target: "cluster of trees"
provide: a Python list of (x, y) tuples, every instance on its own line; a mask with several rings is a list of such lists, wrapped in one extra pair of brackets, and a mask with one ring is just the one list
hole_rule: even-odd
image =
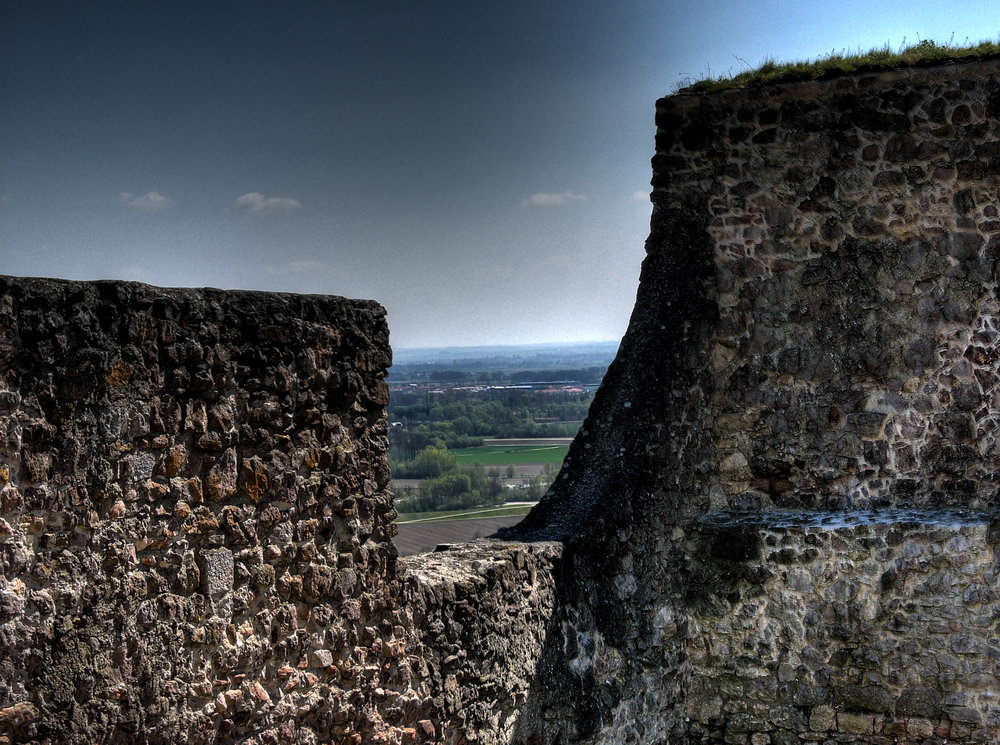
[(418, 488), (404, 490), (397, 501), (397, 511), (402, 512), (421, 512), (437, 510), (450, 510), (495, 506), (504, 502), (508, 491), (504, 486), (502, 478), (496, 473), (487, 474), (481, 465), (475, 464), (470, 466), (462, 465), (435, 476), (423, 478)]
[(434, 444), (430, 444), (422, 449), (410, 460), (404, 460), (396, 463), (394, 469), (395, 478), (412, 479), (424, 479), (435, 478), (453, 471), (457, 468), (457, 457), (446, 448)]
[[(397, 509), (403, 513), (500, 505), (512, 494), (495, 468), (485, 468), (481, 465), (460, 465), (452, 450), (483, 445), (483, 437), (518, 438), (574, 436), (586, 414), (592, 397), (591, 393), (555, 395), (529, 391), (508, 391), (500, 398), (476, 398), (449, 391), (431, 396), (394, 390), (388, 409), (389, 420), (400, 425), (390, 428), (390, 454), (394, 479), (421, 479), (419, 487), (398, 491)], [(540, 497), (549, 478), (532, 479), (528, 487), (514, 491), (518, 499), (531, 500)]]
[(482, 446), (482, 438), (457, 435), (447, 423), (430, 423), (411, 428), (390, 430), (390, 456), (393, 466), (393, 473), (396, 478), (421, 478), (421, 476), (403, 476), (404, 472), (409, 473), (407, 462), (416, 458), (417, 454), (429, 447), (433, 447), (445, 450)]
[[(505, 487), (502, 475), (494, 467), (488, 471), (480, 464), (459, 465), (456, 456), (445, 448), (432, 445), (421, 450), (412, 459), (394, 464), (394, 473), (397, 478), (421, 479), (419, 487), (403, 489), (398, 495), (397, 508), (399, 512), (418, 512), (486, 507), (502, 504), (510, 495), (511, 490)], [(543, 491), (543, 480), (535, 477), (526, 488), (517, 491), (517, 498), (527, 501), (538, 499)], [(512, 468), (508, 466), (507, 474), (512, 475)]]

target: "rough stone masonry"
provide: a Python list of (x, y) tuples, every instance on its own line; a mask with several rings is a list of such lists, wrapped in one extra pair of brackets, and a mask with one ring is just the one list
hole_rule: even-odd
[(375, 303), (335, 298), (2, 278), (0, 294), (0, 743), (350, 743), (738, 745), (1000, 743), (1000, 596), (997, 589), (1000, 390), (998, 267), (1000, 232), (1000, 61), (981, 60), (742, 90), (672, 96), (658, 102), (651, 233), (630, 328), (551, 492), (507, 537), (397, 561), (386, 455), (384, 373), (390, 359), (383, 313)]
[(404, 574), (391, 544), (395, 518), (388, 482), (384, 375), (390, 359), (383, 309), (373, 302), (326, 297), (209, 290), (168, 290), (121, 282), (84, 283), (0, 277), (0, 743), (239, 743), (280, 744), (461, 742), (481, 730), (504, 732), (525, 697), (554, 597), (551, 570), (559, 547), (544, 545), (459, 549), (425, 558)]
[(1000, 63), (995, 59), (704, 94), (680, 94), (658, 101), (651, 232), (631, 326), (552, 491), (509, 536), (565, 542), (556, 623), (561, 639), (548, 645), (542, 664), (551, 683), (529, 699), (519, 734), (529, 742), (656, 743), (888, 743), (1000, 742), (1000, 600), (996, 588), (997, 532), (993, 526), (1000, 485), (1000, 304), (997, 293), (1000, 211)]

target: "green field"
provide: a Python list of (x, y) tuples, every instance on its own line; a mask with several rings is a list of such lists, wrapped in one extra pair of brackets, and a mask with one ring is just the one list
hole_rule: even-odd
[(466, 464), (479, 463), (485, 465), (491, 465), (541, 463), (561, 464), (568, 451), (568, 445), (545, 445), (541, 446), (487, 446), (457, 449), (451, 451), (457, 458), (459, 464)]
[(432, 522), (458, 520), (473, 518), (496, 517), (507, 515), (523, 515), (528, 513), (533, 505), (527, 504), (514, 506), (502, 506), (495, 508), (483, 508), (479, 509), (409, 513), (398, 513), (397, 523), (420, 522)]

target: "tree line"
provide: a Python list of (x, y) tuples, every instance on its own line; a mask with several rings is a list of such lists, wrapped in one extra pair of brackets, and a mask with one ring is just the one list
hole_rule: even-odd
[[(480, 446), (484, 437), (509, 438), (569, 437), (575, 435), (587, 412), (592, 394), (584, 393), (561, 396), (524, 391), (499, 400), (468, 399), (456, 400), (438, 399), (422, 400), (417, 396), (396, 396), (388, 411), (390, 421), (402, 425), (393, 427), (390, 434), (390, 454), (398, 464), (413, 459), (417, 453), (430, 446), (454, 449)], [(534, 419), (552, 419), (557, 421), (539, 422)], [(397, 471), (397, 478), (405, 478)]]

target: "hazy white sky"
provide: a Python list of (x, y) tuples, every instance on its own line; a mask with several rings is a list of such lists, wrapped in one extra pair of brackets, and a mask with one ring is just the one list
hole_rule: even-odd
[(0, 0), (0, 272), (81, 279), (124, 278), (159, 284), (283, 290), (374, 298), (387, 306), (394, 346), (416, 346), (614, 339), (623, 333), (632, 306), (648, 223), (654, 101), (685, 79), (759, 63), (765, 58), (794, 59), (925, 38), (946, 42), (998, 38), (1000, 2), (705, 0), (694, 2), (636, 0), (301, 2), (79, 2)]

